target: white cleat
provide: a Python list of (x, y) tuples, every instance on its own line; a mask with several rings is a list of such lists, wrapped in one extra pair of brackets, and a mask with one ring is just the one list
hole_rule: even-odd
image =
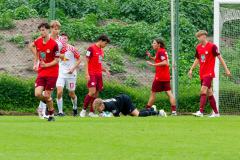
[(43, 115), (43, 117), (42, 115), (43, 119), (48, 119), (49, 117), (49, 115)]
[(219, 112), (218, 114), (216, 114), (213, 112), (209, 117), (209, 118), (213, 118), (220, 117), (220, 116)]
[(177, 112), (176, 111), (172, 111), (171, 116), (177, 116)]
[(40, 119), (44, 119), (42, 113), (42, 109), (41, 108), (37, 108), (37, 112)]
[(86, 110), (83, 109), (80, 113), (80, 117), (86, 117)]
[(191, 114), (197, 117), (203, 117), (203, 113), (202, 113), (199, 111), (195, 112), (197, 113), (193, 113)]
[(90, 116), (88, 117), (99, 117), (99, 115), (95, 114), (92, 112), (91, 111), (88, 115)]
[(157, 109), (156, 105), (152, 105), (153, 110), (156, 111), (157, 111)]
[(167, 117), (167, 116), (166, 112), (162, 109), (160, 110), (159, 111), (159, 116), (166, 117)]

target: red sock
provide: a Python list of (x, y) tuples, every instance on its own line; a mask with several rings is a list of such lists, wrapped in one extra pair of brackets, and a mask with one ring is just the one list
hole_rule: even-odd
[(90, 112), (94, 112), (94, 110), (93, 103), (96, 98), (94, 97), (93, 96), (91, 103), (89, 104), (91, 104), (90, 108)]
[(176, 111), (176, 105), (172, 105), (174, 106), (171, 106), (171, 110), (172, 112)]
[(91, 102), (93, 98), (94, 97), (92, 97), (87, 94), (85, 97), (84, 102), (84, 108), (83, 108), (85, 111)]
[(148, 105), (145, 106), (146, 109), (150, 109), (152, 107)]
[(206, 104), (206, 99), (207, 101), (206, 96), (206, 94), (201, 94), (200, 103), (200, 112), (203, 113), (204, 112), (204, 108)]
[(48, 109), (48, 115), (51, 116), (54, 114), (54, 110), (49, 111)]
[(213, 95), (208, 97), (210, 104), (210, 105), (215, 113), (216, 114), (218, 114), (219, 113), (217, 108), (215, 99)]

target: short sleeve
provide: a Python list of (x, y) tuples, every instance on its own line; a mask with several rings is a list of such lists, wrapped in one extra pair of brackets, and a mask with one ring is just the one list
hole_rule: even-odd
[(167, 58), (165, 52), (162, 51), (158, 53), (157, 58), (162, 61), (167, 60)]
[(60, 55), (59, 51), (58, 46), (56, 43), (53, 49), (53, 54), (54, 58), (59, 58), (59, 53)]
[(215, 57), (220, 55), (220, 54), (216, 45), (213, 45), (212, 50), (212, 52)]
[(90, 47), (87, 49), (86, 56), (87, 58), (91, 58), (93, 54), (93, 49), (94, 48)]
[(196, 48), (195, 57), (195, 58), (199, 59), (199, 55), (197, 50)]

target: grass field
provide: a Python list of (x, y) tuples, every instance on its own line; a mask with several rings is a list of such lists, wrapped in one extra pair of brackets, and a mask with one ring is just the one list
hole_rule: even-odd
[(139, 118), (128, 117), (114, 118), (98, 118), (94, 119), (86, 118), (75, 118), (71, 117), (57, 118), (55, 122), (47, 122), (32, 116), (0, 116), (0, 160), (32, 160), (53, 159), (66, 160), (70, 159), (93, 160), (153, 160), (161, 159), (188, 160), (216, 160), (240, 160), (240, 117), (234, 116), (224, 116), (214, 119), (210, 119), (206, 117), (202, 118), (197, 118), (189, 116), (185, 116), (162, 118), (157, 117)]

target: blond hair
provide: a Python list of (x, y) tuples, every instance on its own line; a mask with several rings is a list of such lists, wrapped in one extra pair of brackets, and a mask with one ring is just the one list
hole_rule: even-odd
[(208, 33), (208, 32), (204, 30), (200, 30), (194, 35), (197, 37), (201, 37), (199, 36), (206, 35), (207, 37)]
[(61, 26), (60, 22), (56, 20), (52, 20), (50, 23), (50, 27), (52, 28), (56, 26), (59, 28), (61, 27)]
[(96, 110), (98, 110), (99, 107), (103, 105), (103, 100), (100, 98), (98, 98), (94, 100), (93, 104), (93, 108)]

